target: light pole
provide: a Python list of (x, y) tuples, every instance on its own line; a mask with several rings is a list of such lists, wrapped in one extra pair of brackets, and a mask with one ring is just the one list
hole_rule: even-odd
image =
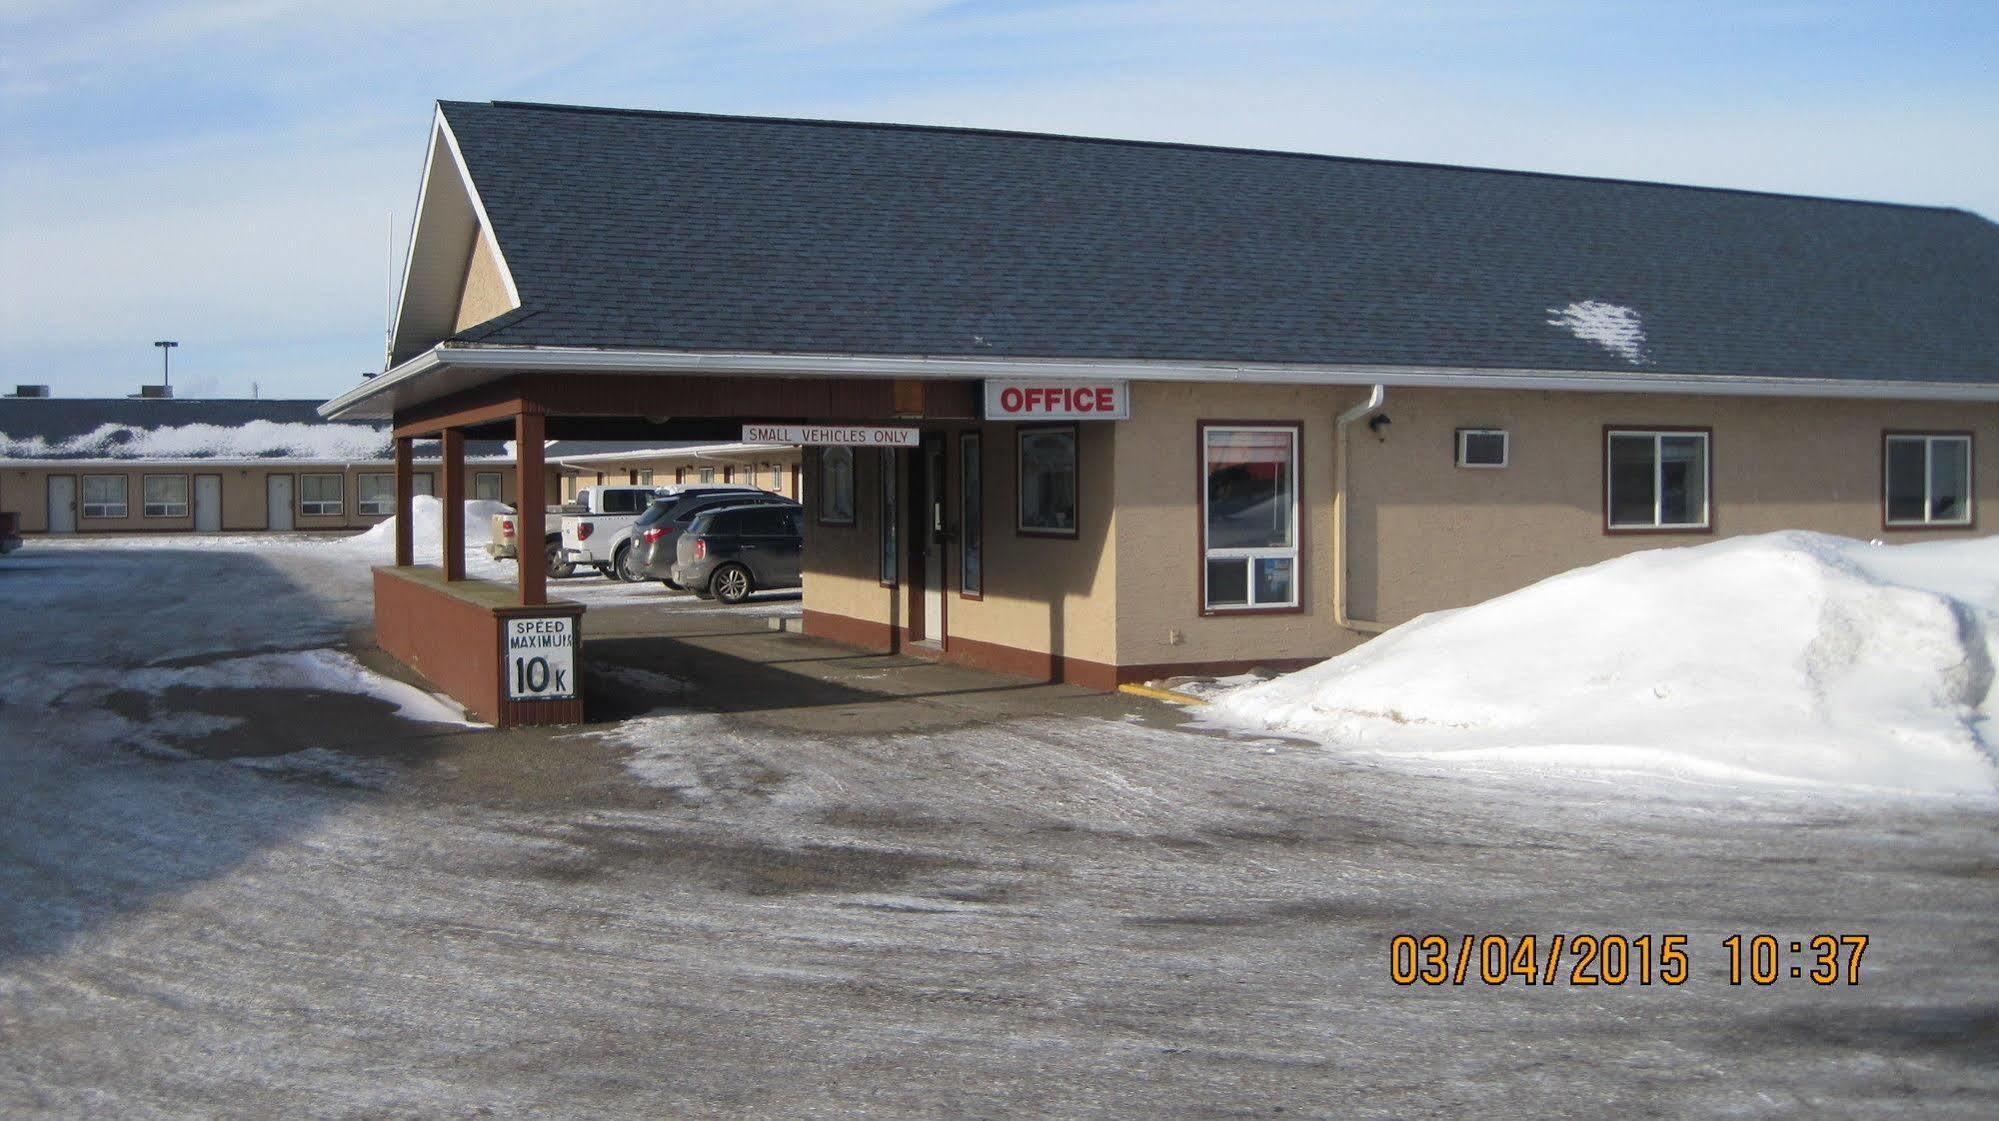
[(171, 350), (179, 345), (178, 341), (170, 340), (158, 340), (152, 344), (162, 349), (163, 373), (163, 386), (170, 391), (170, 356)]

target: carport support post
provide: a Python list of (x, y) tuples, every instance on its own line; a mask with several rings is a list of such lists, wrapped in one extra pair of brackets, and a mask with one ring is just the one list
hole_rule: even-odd
[(546, 605), (546, 564), (543, 545), (545, 530), (544, 442), (546, 426), (543, 414), (523, 411), (515, 416), (516, 473), (517, 482), (516, 537), (519, 594), (522, 606)]
[(442, 522), (443, 571), (445, 581), (461, 581), (465, 579), (464, 536), (464, 504), (465, 492), (463, 431), (459, 429), (446, 428), (441, 431)]
[(397, 436), (394, 440), (394, 480), (396, 500), (395, 566), (406, 567), (413, 565), (413, 454), (414, 438)]

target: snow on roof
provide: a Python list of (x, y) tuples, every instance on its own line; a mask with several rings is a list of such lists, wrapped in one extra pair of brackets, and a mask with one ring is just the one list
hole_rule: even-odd
[(114, 423), (101, 424), (87, 433), (54, 442), (38, 435), (18, 439), (0, 432), (0, 457), (12, 459), (71, 459), (78, 458), (156, 460), (243, 458), (297, 458), (323, 460), (385, 459), (392, 448), (388, 429), (346, 424), (313, 424), (256, 420), (232, 427), (201, 423), (150, 428)]
[(1646, 336), (1640, 314), (1631, 307), (1593, 300), (1572, 303), (1562, 308), (1548, 308), (1551, 318), (1546, 321), (1549, 325), (1566, 328), (1575, 338), (1594, 343), (1637, 366), (1650, 362), (1645, 350)]

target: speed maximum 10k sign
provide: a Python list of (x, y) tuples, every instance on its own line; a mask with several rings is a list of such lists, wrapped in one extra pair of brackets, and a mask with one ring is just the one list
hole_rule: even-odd
[(576, 619), (566, 616), (505, 619), (505, 669), (509, 700), (571, 699), (576, 695), (575, 651), (576, 647)]

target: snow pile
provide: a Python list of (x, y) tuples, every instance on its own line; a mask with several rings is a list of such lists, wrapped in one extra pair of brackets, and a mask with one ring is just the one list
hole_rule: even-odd
[(254, 421), (232, 426), (194, 424), (149, 428), (107, 423), (85, 434), (52, 443), (41, 437), (17, 439), (0, 432), (0, 458), (202, 459), (266, 458), (287, 457), (321, 461), (386, 460), (392, 448), (388, 429), (355, 424)]
[[(443, 504), (441, 499), (428, 495), (415, 495), (413, 499), (412, 514), (413, 540), (419, 548), (441, 549), (443, 522)], [(492, 500), (466, 499), (463, 504), (464, 540), (468, 550), (477, 550), (490, 540), (492, 533), (491, 516), (513, 512), (511, 506)], [(342, 544), (392, 558), (398, 518), (392, 515), (359, 535), (345, 540)]]
[(1546, 321), (1549, 325), (1564, 328), (1579, 339), (1594, 343), (1620, 356), (1631, 364), (1640, 365), (1649, 361), (1645, 351), (1646, 338), (1641, 316), (1633, 309), (1625, 306), (1592, 300), (1571, 303), (1563, 308), (1547, 308), (1552, 317)]
[(370, 697), (394, 705), (398, 716), (414, 721), (478, 726), (469, 721), (461, 707), (439, 696), (374, 672), (347, 653), (331, 648), (249, 655), (190, 667), (147, 667), (120, 671), (116, 676), (119, 688), (156, 694), (178, 687), (205, 688), (292, 689), (351, 694)]
[(1994, 665), (1999, 659), (1999, 538), (1885, 547), (1820, 534), (1788, 532), (1632, 555), (1564, 574), (1474, 607), (1425, 615), (1327, 663), (1223, 695), (1205, 717), (1231, 727), (1296, 733), (1346, 750), (1477, 767), (1504, 764), (1563, 770), (1661, 773), (1694, 780), (1754, 781), (1918, 793), (1992, 793), (1999, 780), (1993, 757)]

